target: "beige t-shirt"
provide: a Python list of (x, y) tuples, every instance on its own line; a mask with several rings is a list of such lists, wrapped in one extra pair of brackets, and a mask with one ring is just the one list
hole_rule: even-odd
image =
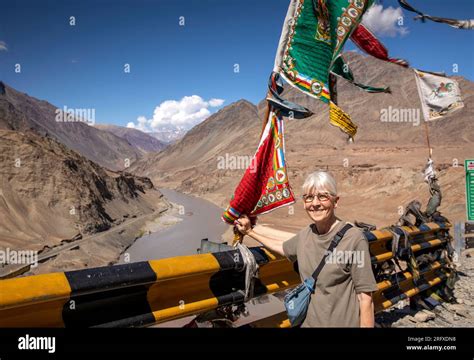
[[(371, 292), (378, 290), (372, 269), (368, 244), (360, 228), (353, 227), (348, 230), (335, 249), (320, 273), (316, 286), (316, 290), (311, 299), (306, 318), (301, 327), (360, 327), (360, 310), (357, 294), (364, 292)], [(311, 276), (323, 257), (333, 238), (347, 222), (339, 221), (327, 234), (319, 235), (314, 223), (303, 229), (292, 238), (283, 243), (283, 250), (286, 256), (292, 261), (298, 261), (299, 272), (302, 281)]]

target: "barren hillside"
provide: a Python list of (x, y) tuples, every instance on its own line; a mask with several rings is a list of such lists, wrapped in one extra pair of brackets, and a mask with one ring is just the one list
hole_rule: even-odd
[(18, 91), (0, 81), (0, 129), (9, 130), (26, 131), (31, 130), (42, 136), (50, 136), (66, 146), (100, 165), (113, 170), (121, 170), (127, 167), (128, 163), (132, 163), (143, 154), (131, 145), (128, 141), (109, 132), (98, 129), (83, 122), (75, 121), (68, 121), (60, 122), (56, 121), (56, 107), (46, 101), (36, 99)]
[(115, 172), (107, 170), (62, 145), (54, 139), (41, 137), (33, 132), (24, 132), (0, 130), (0, 215), (1, 221), (0, 232), (1, 246), (16, 249), (40, 250), (46, 246), (55, 246), (62, 240), (72, 238), (78, 234), (90, 234), (107, 229), (129, 218), (151, 213), (165, 204), (149, 179), (138, 177), (122, 172)]
[(112, 125), (99, 124), (94, 126), (97, 128), (109, 132), (125, 140), (136, 149), (144, 154), (150, 152), (158, 152), (164, 149), (167, 145), (167, 144), (150, 135), (139, 130), (120, 126)]

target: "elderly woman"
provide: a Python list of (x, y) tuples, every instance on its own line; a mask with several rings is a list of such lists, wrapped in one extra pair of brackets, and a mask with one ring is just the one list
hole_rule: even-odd
[[(306, 318), (301, 327), (374, 327), (374, 310), (372, 298), (372, 294), (377, 288), (372, 270), (368, 244), (361, 230), (353, 226), (345, 234), (326, 262), (318, 278), (315, 291), (311, 298)], [(293, 262), (297, 260), (299, 271), (302, 281), (311, 276), (323, 257), (335, 235), (343, 228), (346, 223), (337, 217), (335, 211), (339, 199), (335, 180), (327, 172), (317, 171), (308, 176), (303, 185), (303, 206), (312, 223), (288, 240), (284, 241), (267, 237), (260, 234), (253, 230), (249, 218), (245, 215), (238, 219), (236, 226), (241, 233), (251, 237), (273, 252), (285, 256)]]

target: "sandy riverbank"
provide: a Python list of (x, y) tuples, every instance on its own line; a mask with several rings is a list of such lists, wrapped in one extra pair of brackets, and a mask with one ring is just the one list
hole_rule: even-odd
[(63, 251), (56, 256), (41, 263), (36, 267), (22, 275), (33, 275), (45, 273), (75, 270), (87, 268), (105, 266), (115, 264), (123, 253), (138, 239), (147, 234), (163, 231), (181, 221), (177, 216), (178, 210), (177, 205), (167, 201), (164, 205), (160, 206), (152, 213), (136, 218), (127, 221), (106, 231), (86, 237), (82, 240), (79, 240), (77, 245), (68, 250)]

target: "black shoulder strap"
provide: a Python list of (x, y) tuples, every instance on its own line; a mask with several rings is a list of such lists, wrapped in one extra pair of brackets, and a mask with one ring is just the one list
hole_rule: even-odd
[(315, 285), (313, 286), (316, 286), (317, 279), (321, 271), (326, 263), (326, 260), (330, 254), (338, 244), (341, 240), (345, 234), (352, 226), (351, 224), (347, 223), (334, 237), (331, 242), (330, 245), (321, 261), (316, 269), (312, 275), (312, 276), (315, 281)]

